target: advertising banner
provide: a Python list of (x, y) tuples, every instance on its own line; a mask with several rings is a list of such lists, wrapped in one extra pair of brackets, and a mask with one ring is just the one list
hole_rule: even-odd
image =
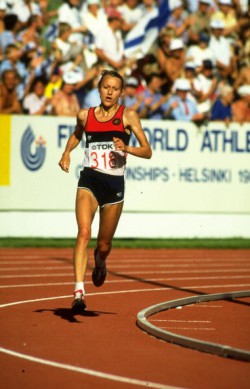
[[(199, 127), (192, 123), (169, 121), (155, 121), (143, 120), (142, 124), (153, 151), (152, 159), (146, 160), (128, 155), (126, 174), (126, 193), (124, 210), (128, 212), (219, 213), (250, 213), (250, 122), (243, 125), (233, 123), (227, 128), (223, 123), (215, 122)], [(44, 116), (14, 116), (0, 115), (0, 139), (1, 143), (0, 158), (0, 210), (74, 210), (77, 182), (82, 166), (84, 147), (84, 140), (71, 154), (71, 165), (69, 173), (62, 172), (58, 164), (67, 141), (75, 126), (75, 118)], [(132, 136), (131, 143), (136, 146), (136, 139)]]

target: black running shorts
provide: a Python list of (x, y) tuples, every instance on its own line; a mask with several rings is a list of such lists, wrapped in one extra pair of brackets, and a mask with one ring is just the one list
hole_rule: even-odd
[(124, 201), (125, 184), (124, 180), (124, 176), (116, 176), (103, 173), (90, 168), (85, 167), (80, 174), (80, 178), (78, 182), (78, 188), (82, 189), (86, 189), (90, 191), (94, 195), (97, 200), (100, 207), (110, 204), (115, 204)]

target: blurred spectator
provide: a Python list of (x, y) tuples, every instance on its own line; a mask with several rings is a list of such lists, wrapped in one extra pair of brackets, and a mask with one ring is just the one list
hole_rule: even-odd
[(102, 5), (101, 0), (87, 0), (82, 8), (81, 13), (82, 20), (87, 30), (87, 34), (85, 38), (87, 44), (85, 44), (83, 49), (85, 64), (87, 69), (93, 65), (97, 63), (97, 56), (95, 51), (96, 47), (96, 38), (98, 31), (102, 31), (107, 28), (108, 22), (107, 15)]
[(188, 47), (186, 54), (186, 60), (188, 61), (201, 62), (205, 60), (213, 60), (213, 53), (210, 47), (209, 46), (209, 34), (203, 31), (199, 33), (199, 39), (197, 44), (193, 44)]
[(189, 27), (188, 34), (189, 44), (198, 44), (200, 40), (200, 33), (205, 32), (203, 33), (209, 34), (210, 28), (211, 6), (211, 0), (199, 0), (198, 3), (198, 10), (189, 16)]
[(236, 90), (239, 86), (247, 84), (250, 85), (250, 66), (247, 66), (244, 62), (240, 68), (239, 67), (239, 72), (234, 84), (234, 89)]
[(167, 103), (166, 107), (165, 116), (167, 119), (171, 119), (183, 121), (193, 121), (198, 123), (205, 119), (206, 115), (203, 113), (199, 113), (198, 110), (197, 104), (193, 98), (187, 97), (191, 90), (191, 86), (189, 80), (183, 78), (179, 78), (175, 81), (174, 88), (175, 92), (170, 98)]
[(188, 41), (188, 30), (192, 19), (188, 18), (188, 15), (184, 9), (182, 0), (175, 0), (170, 7), (171, 9), (171, 14), (167, 22), (167, 27), (172, 28), (175, 32), (176, 37), (182, 39), (182, 41), (186, 44)]
[(25, 89), (28, 82), (29, 74), (29, 72), (25, 65), (21, 60), (21, 58), (23, 54), (22, 50), (17, 46), (13, 44), (6, 46), (5, 58), (0, 65), (0, 74), (2, 74), (5, 70), (9, 69), (16, 70), (18, 74), (19, 78), (19, 82), (17, 86), (17, 87), (18, 98), (20, 102), (23, 98), (25, 93)]
[(217, 68), (220, 74), (221, 72), (222, 77), (226, 77), (230, 75), (234, 71), (233, 63), (233, 59), (231, 43), (228, 39), (223, 36), (225, 26), (223, 21), (217, 20), (212, 20), (210, 24), (211, 30), (211, 36), (209, 44), (209, 48), (210, 48), (213, 54), (213, 62)]
[(60, 90), (62, 83), (62, 71), (58, 68), (60, 67), (55, 67), (52, 72), (48, 82), (45, 88), (45, 95), (47, 99), (51, 99), (56, 92)]
[(225, 27), (223, 31), (223, 35), (226, 36), (235, 36), (235, 34), (234, 33), (239, 31), (238, 23), (235, 10), (234, 7), (234, 2), (231, 0), (218, 0), (218, 11), (215, 12), (212, 16), (211, 20), (218, 20), (222, 21)]
[(173, 39), (170, 41), (169, 50), (169, 57), (166, 57), (165, 63), (164, 72), (167, 77), (169, 81), (170, 87), (172, 86), (175, 80), (183, 75), (185, 59), (185, 48), (182, 40), (178, 39)]
[(139, 0), (127, 0), (127, 1), (118, 6), (117, 9), (121, 14), (123, 19), (121, 28), (124, 36), (134, 27), (135, 27), (138, 22), (142, 17), (144, 12), (144, 8), (142, 4), (141, 4)]
[(27, 26), (30, 16), (35, 15), (42, 15), (40, 7), (38, 3), (34, 1), (30, 0), (24, 0), (20, 1), (17, 1), (13, 3), (12, 12), (17, 15), (18, 21), (18, 30), (21, 30)]
[(121, 69), (125, 65), (124, 50), (124, 43), (122, 37), (121, 30), (122, 20), (121, 15), (116, 9), (110, 9), (108, 16), (108, 24), (106, 28), (102, 30), (98, 30), (96, 37), (96, 53), (99, 60), (104, 66), (110, 66), (116, 69)]
[[(21, 43), (20, 44), (24, 46), (32, 42), (33, 43), (38, 47), (41, 45), (41, 34), (43, 25), (42, 16), (40, 15), (31, 15), (28, 20), (27, 23), (27, 27), (19, 32), (17, 36), (17, 40)], [(42, 51), (42, 47), (40, 47), (41, 52)]]
[(201, 112), (209, 114), (212, 104), (216, 97), (217, 87), (217, 79), (214, 73), (214, 68), (212, 62), (209, 60), (204, 60), (202, 64), (201, 70), (197, 77), (200, 83), (200, 94), (198, 100), (198, 111)]
[(3, 21), (5, 29), (0, 34), (0, 54), (5, 54), (6, 48), (8, 45), (12, 45), (17, 43), (17, 35), (16, 37), (17, 29), (17, 16), (14, 14), (6, 14)]
[(16, 71), (11, 69), (12, 70), (5, 70), (2, 75), (2, 82), (0, 85), (0, 113), (13, 114), (17, 114), (22, 113), (22, 108), (17, 95), (16, 89), (18, 82), (18, 75)]
[(72, 32), (68, 40), (72, 43), (78, 44), (81, 48), (82, 47), (83, 41), (83, 35), (86, 31), (86, 28), (82, 23), (80, 8), (81, 4), (81, 0), (65, 0), (63, 4), (58, 8), (58, 23), (67, 23), (71, 26)]
[(239, 87), (237, 91), (238, 99), (232, 103), (232, 119), (234, 122), (238, 122), (242, 124), (246, 122), (250, 122), (250, 85), (243, 85)]
[(176, 38), (175, 33), (173, 29), (169, 27), (164, 27), (160, 32), (158, 39), (157, 52), (157, 57), (158, 61), (161, 71), (165, 71), (166, 60), (170, 55), (170, 43), (173, 38)]
[(143, 107), (144, 93), (138, 93), (139, 81), (134, 77), (128, 77), (125, 81), (125, 86), (122, 100), (122, 104), (131, 108), (137, 111), (140, 116)]
[(52, 113), (59, 116), (74, 116), (79, 112), (80, 106), (77, 98), (74, 92), (74, 89), (79, 80), (78, 76), (73, 72), (69, 72), (64, 74), (63, 78), (63, 82), (60, 90), (55, 93), (51, 101), (52, 107)]
[(160, 73), (153, 73), (148, 74), (147, 81), (147, 85), (142, 93), (143, 93), (143, 100), (144, 104), (142, 108), (141, 106), (139, 112), (140, 117), (150, 119), (164, 119), (165, 104), (167, 100), (167, 96), (163, 94), (161, 90), (163, 83), (163, 79)]
[(1, 0), (0, 1), (0, 35), (5, 29), (4, 19), (6, 15), (6, 9), (7, 9), (5, 1)]
[(233, 92), (233, 88), (229, 85), (223, 85), (219, 90), (218, 97), (215, 101), (212, 107), (210, 120), (215, 121), (223, 121), (227, 126), (232, 120), (232, 103), (234, 96)]
[(72, 28), (68, 23), (62, 22), (59, 25), (58, 37), (52, 43), (53, 55), (58, 65), (63, 65), (68, 63), (72, 63), (79, 64), (82, 60), (81, 49), (82, 51), (82, 46), (75, 42), (70, 42), (70, 37), (72, 33)]
[(45, 83), (43, 79), (37, 78), (36, 80), (35, 78), (31, 87), (31, 92), (26, 95), (23, 101), (23, 105), (24, 113), (27, 113), (31, 115), (40, 115), (49, 114), (51, 110), (50, 101), (50, 99), (46, 98), (45, 93)]

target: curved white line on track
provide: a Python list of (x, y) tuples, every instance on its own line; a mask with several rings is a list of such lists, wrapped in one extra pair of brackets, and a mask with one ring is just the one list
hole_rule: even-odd
[[(133, 385), (142, 386), (150, 388), (163, 389), (185, 389), (179, 387), (166, 385), (157, 383), (129, 378), (102, 372), (90, 369), (78, 367), (77, 366), (61, 363), (21, 353), (8, 349), (0, 347), (0, 352), (36, 363), (37, 363), (53, 367), (59, 368), (100, 378)], [(53, 297), (19, 301), (14, 302), (0, 305), (0, 308), (2, 308), (28, 303), (60, 299), (69, 298), (73, 296), (68, 295), (66, 296), (59, 296)], [(110, 294), (129, 293), (149, 291), (154, 291), (165, 290), (166, 288), (157, 288), (152, 289), (134, 290), (120, 291), (92, 293), (85, 296), (93, 296), (102, 294)]]
[(152, 382), (134, 379), (106, 373), (85, 368), (83, 368), (67, 364), (60, 363), (44, 359), (21, 353), (16, 352), (11, 350), (0, 347), (0, 352), (16, 357), (52, 367), (60, 368), (62, 369), (89, 375), (100, 378), (111, 380), (118, 382), (126, 383), (134, 385), (142, 386), (150, 388), (163, 389), (181, 389), (180, 387), (165, 385), (160, 384)]

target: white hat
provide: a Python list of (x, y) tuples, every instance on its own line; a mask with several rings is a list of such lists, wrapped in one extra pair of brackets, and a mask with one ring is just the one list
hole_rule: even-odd
[(171, 2), (170, 0), (170, 5), (169, 7), (171, 11), (182, 6), (183, 6), (182, 0), (175, 0)]
[(139, 83), (137, 79), (138, 78), (132, 77), (128, 77), (126, 81), (126, 86), (129, 86), (138, 87)]
[(194, 69), (195, 70), (197, 66), (195, 62), (191, 61), (187, 61), (185, 64), (185, 68), (192, 69)]
[(249, 96), (250, 94), (250, 85), (246, 84), (241, 86), (237, 89), (237, 93), (241, 96)]
[(0, 1), (0, 9), (1, 11), (5, 11), (7, 8), (5, 1)]
[(225, 27), (225, 23), (221, 20), (217, 19), (213, 19), (210, 23), (210, 27), (216, 29), (224, 29)]
[(211, 0), (199, 0), (200, 3), (205, 3), (203, 4), (211, 5)]
[(172, 39), (170, 42), (169, 48), (171, 51), (181, 49), (185, 48), (184, 47), (184, 45), (182, 40), (177, 38), (178, 39)]
[(176, 79), (176, 80), (174, 84), (174, 89), (176, 90), (189, 91), (191, 89), (191, 85), (189, 80), (183, 78), (180, 78)]
[(100, 0), (87, 0), (87, 5), (94, 5), (92, 4), (100, 5)]
[(219, 0), (218, 3), (224, 5), (233, 6), (233, 4), (231, 0)]
[(68, 84), (74, 84), (78, 83), (78, 82), (83, 80), (83, 76), (82, 73), (76, 70), (72, 70), (65, 72), (63, 75), (63, 81)]

